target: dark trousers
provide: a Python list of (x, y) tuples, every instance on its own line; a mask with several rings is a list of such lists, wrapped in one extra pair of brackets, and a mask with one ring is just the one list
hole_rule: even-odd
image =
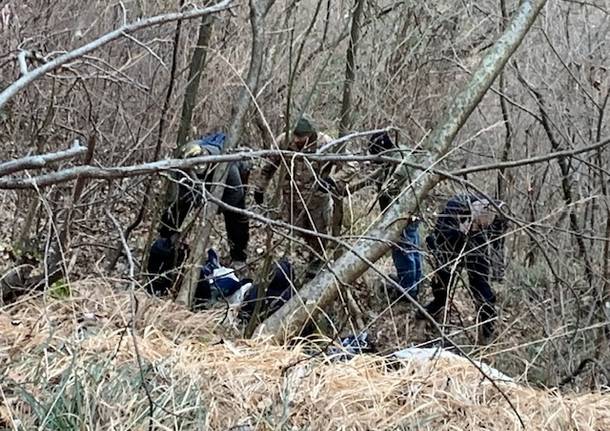
[[(223, 212), (227, 237), (230, 248), (230, 255), (233, 261), (241, 261), (243, 262), (247, 260), (247, 247), (249, 239), (249, 219), (244, 215), (233, 212), (227, 210)], [(235, 206), (241, 209), (245, 209), (245, 195)]]
[[(437, 243), (433, 252), (436, 270), (431, 286), (434, 298), (426, 308), (430, 314), (435, 314), (446, 304), (448, 292), (464, 266), (468, 276), (468, 286), (475, 303), (480, 321), (486, 321), (496, 317), (495, 304), (496, 298), (490, 284), (490, 263), (488, 246), (484, 237), (473, 237), (469, 238), (462, 236), (456, 240)], [(493, 322), (489, 322), (483, 325), (483, 332), (493, 333)]]
[(152, 244), (147, 265), (147, 270), (151, 278), (150, 282), (145, 287), (150, 294), (157, 296), (163, 296), (168, 294), (174, 284), (179, 273), (179, 268), (185, 261), (188, 255), (188, 248), (182, 244), (177, 249), (169, 238), (159, 238)]
[[(161, 238), (170, 238), (174, 235), (179, 233), (180, 227), (191, 210), (201, 207), (203, 200), (203, 192), (200, 188), (200, 184), (185, 181), (177, 186), (173, 183), (172, 186), (177, 188), (176, 196), (163, 213), (161, 219), (161, 226), (159, 231)], [(230, 249), (230, 255), (233, 260), (247, 261), (247, 247), (249, 239), (249, 222), (246, 216), (227, 210), (223, 212), (227, 237)], [(241, 209), (246, 209), (246, 188), (249, 169), (246, 165), (241, 173), (242, 165), (234, 161), (230, 166), (221, 200), (228, 205)]]

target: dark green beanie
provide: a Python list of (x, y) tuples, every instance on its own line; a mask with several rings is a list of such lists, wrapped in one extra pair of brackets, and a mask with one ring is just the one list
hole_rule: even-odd
[(299, 136), (306, 136), (318, 133), (317, 132), (317, 129), (312, 119), (311, 119), (303, 115), (298, 121), (294, 130), (294, 135)]

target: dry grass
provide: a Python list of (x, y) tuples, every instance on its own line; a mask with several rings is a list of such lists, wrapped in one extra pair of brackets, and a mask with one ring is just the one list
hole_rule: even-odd
[[(0, 314), (0, 360), (3, 368), (0, 416), (0, 425), (12, 429), (148, 429), (150, 407), (147, 390), (154, 403), (153, 424), (154, 429), (448, 429), (520, 429), (518, 418), (498, 392), (464, 360), (392, 363), (387, 357), (361, 356), (349, 362), (335, 363), (324, 357), (309, 359), (303, 346), (288, 349), (256, 342), (222, 340), (235, 335), (222, 321), (224, 314), (221, 310), (192, 314), (171, 303), (137, 295), (136, 342), (141, 362), (140, 369), (133, 338), (125, 328), (131, 320), (130, 294), (114, 292), (104, 281), (89, 282), (73, 287), (73, 297), (59, 301), (51, 298), (34, 298), (12, 306)], [(579, 395), (537, 390), (525, 386), (500, 384), (515, 405), (528, 429), (563, 430), (610, 430), (610, 397), (595, 393)]]

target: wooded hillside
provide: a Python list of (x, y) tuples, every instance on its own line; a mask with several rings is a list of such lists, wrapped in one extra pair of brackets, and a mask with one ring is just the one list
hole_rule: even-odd
[[(0, 217), (4, 226), (0, 233), (0, 424), (8, 429), (306, 429), (452, 429), (607, 429), (609, 416), (610, 326), (610, 4), (604, 0), (395, 1), (391, 0), (91, 1), (0, 0)], [(476, 204), (483, 202), (504, 230), (473, 248), (504, 253), (497, 269), (491, 253), (484, 264), (493, 299), (477, 283), (471, 246), (478, 239)], [(473, 196), (453, 228), (465, 244), (445, 250), (433, 241), (453, 197)], [(435, 365), (390, 359), (393, 353), (411, 346), (444, 349), (463, 357), (464, 363)], [(328, 355), (345, 337), (366, 333), (374, 347), (339, 363)], [(396, 252), (422, 258), (415, 296), (406, 290)], [(515, 386), (497, 383), (477, 366), (479, 360), (513, 377)], [(234, 277), (244, 298), (225, 295), (216, 280)], [(125, 423), (108, 407), (124, 386)], [(451, 280), (440, 309), (429, 306), (438, 298), (443, 270)], [(437, 399), (436, 409), (423, 416), (417, 405)], [(288, 286), (277, 298), (269, 293), (280, 278)], [(149, 294), (157, 282), (168, 284), (158, 299)], [(379, 135), (394, 146), (373, 152)], [(556, 417), (548, 413), (555, 402), (566, 408)], [(152, 270), (162, 245), (166, 261)], [(404, 248), (408, 228), (418, 241)], [(316, 208), (308, 196), (323, 196)]]

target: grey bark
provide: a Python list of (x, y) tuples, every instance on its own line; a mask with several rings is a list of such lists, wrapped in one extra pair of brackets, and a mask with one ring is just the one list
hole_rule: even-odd
[[(353, 248), (338, 259), (329, 270), (324, 270), (310, 282), (302, 288), (298, 294), (257, 328), (256, 335), (263, 337), (268, 337), (279, 342), (283, 341), (283, 335), (290, 336), (296, 333), (307, 319), (315, 316), (336, 298), (338, 287), (344, 284), (350, 284), (366, 271), (371, 265), (388, 251), (390, 243), (398, 240), (401, 232), (407, 222), (405, 215), (415, 213), (419, 204), (442, 179), (439, 175), (428, 172), (421, 175), (409, 189), (405, 189), (379, 222), (375, 224), (368, 236), (377, 237), (377, 241), (360, 240), (354, 244)], [(489, 51), (463, 91), (455, 97), (445, 116), (426, 141), (424, 146), (430, 150), (428, 165), (433, 166), (447, 154), (456, 135), (521, 42), (547, 0), (525, 0), (520, 5), (507, 29)]]
[(72, 147), (66, 150), (40, 155), (30, 156), (2, 163), (0, 163), (0, 177), (28, 169), (36, 169), (43, 168), (53, 163), (73, 158), (83, 154), (87, 151), (86, 147), (80, 145), (80, 141), (75, 140)]
[(201, 20), (198, 36), (197, 44), (194, 50), (189, 70), (188, 81), (186, 86), (182, 109), (180, 125), (177, 140), (177, 148), (186, 143), (190, 131), (193, 112), (196, 102), (201, 77), (205, 68), (209, 43), (212, 33), (214, 16), (210, 15), (204, 15)]
[[(352, 20), (350, 32), (350, 37), (346, 57), (346, 68), (340, 116), (339, 132), (339, 136), (343, 137), (353, 125), (352, 114), (352, 97), (355, 78), (355, 74), (357, 50), (360, 34), (361, 18), (366, 0), (355, 0), (356, 4), (352, 16)], [(342, 197), (333, 197), (333, 201), (332, 234), (339, 237), (343, 226), (344, 210), (344, 203)], [(334, 252), (335, 257), (339, 257), (339, 249)]]
[(350, 38), (346, 56), (346, 66), (345, 79), (343, 89), (343, 94), (341, 107), (339, 131), (340, 137), (348, 133), (349, 128), (352, 127), (352, 96), (355, 77), (355, 66), (358, 46), (360, 35), (360, 23), (364, 6), (367, 0), (356, 0), (356, 5), (353, 13), (350, 34)]

